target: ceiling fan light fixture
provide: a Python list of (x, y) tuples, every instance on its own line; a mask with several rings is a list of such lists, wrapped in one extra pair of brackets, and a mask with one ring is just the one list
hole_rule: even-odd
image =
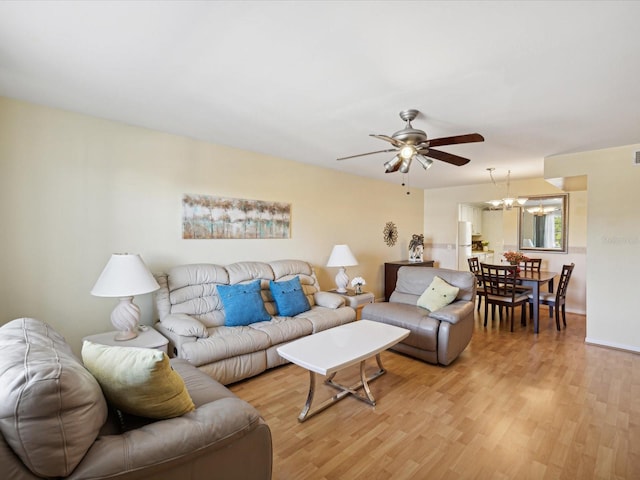
[(404, 160), (408, 160), (411, 159), (416, 152), (414, 147), (409, 145), (405, 145), (400, 151), (400, 155)]
[(387, 173), (393, 172), (402, 161), (402, 160), (398, 154), (394, 158), (384, 163), (385, 171)]
[(415, 157), (422, 167), (426, 170), (428, 170), (433, 164), (433, 160), (432, 160), (421, 155), (416, 155), (416, 157)]
[(407, 159), (405, 159), (403, 160), (399, 170), (402, 173), (408, 173), (411, 163), (412, 158), (411, 157)]

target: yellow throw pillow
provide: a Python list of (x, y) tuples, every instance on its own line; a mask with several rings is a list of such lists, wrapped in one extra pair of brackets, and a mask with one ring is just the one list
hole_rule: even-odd
[(436, 275), (432, 282), (418, 299), (417, 304), (419, 306), (427, 309), (432, 312), (438, 310), (451, 303), (455, 300), (459, 291), (459, 288), (451, 285)]
[(150, 418), (163, 419), (177, 417), (194, 410), (195, 406), (180, 375), (172, 369), (167, 355), (159, 350), (133, 347), (107, 346), (84, 341), (82, 351), (82, 358), (85, 366), (93, 375), (100, 385), (108, 401), (114, 406), (124, 412)]

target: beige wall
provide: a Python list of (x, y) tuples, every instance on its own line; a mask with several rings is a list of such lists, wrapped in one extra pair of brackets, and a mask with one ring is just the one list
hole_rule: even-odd
[[(431, 258), (437, 261), (440, 266), (446, 268), (456, 268), (457, 264), (456, 252), (458, 208), (460, 203), (480, 203), (506, 194), (506, 186), (498, 182), (497, 186), (491, 183), (425, 190), (425, 258)], [(576, 263), (568, 295), (567, 310), (578, 313), (586, 313), (586, 247), (587, 243), (586, 226), (587, 192), (570, 192), (568, 221), (569, 225), (568, 239), (569, 243), (569, 254), (549, 253), (535, 254), (543, 259), (543, 269), (560, 272), (563, 264)], [(502, 223), (502, 237), (492, 241), (492, 247), (499, 251), (517, 248), (517, 221), (518, 209), (503, 212), (500, 223), (492, 218), (493, 225)], [(511, 194), (521, 196), (558, 193), (562, 191), (543, 179), (511, 181)], [(500, 261), (496, 256), (495, 261)]]
[(638, 276), (640, 269), (640, 216), (638, 208), (640, 204), (640, 167), (633, 164), (634, 153), (640, 149), (640, 144), (552, 157), (545, 160), (545, 178), (559, 178), (587, 175), (588, 190), (587, 241), (589, 246), (587, 277), (588, 288), (587, 309), (587, 342), (640, 352), (640, 324), (637, 304)]
[[(2, 223), (0, 294), (1, 313), (0, 324), (22, 316), (32, 316), (51, 323), (78, 349), (83, 335), (111, 330), (109, 315), (117, 300), (90, 296), (89, 292), (112, 252), (139, 252), (152, 271), (159, 271), (176, 264), (202, 262), (225, 264), (245, 260), (305, 259), (315, 265), (322, 288), (333, 289), (336, 269), (324, 267), (334, 243), (348, 243), (361, 265), (347, 268), (349, 276), (361, 275), (369, 282), (366, 289), (381, 297), (383, 292), (383, 262), (407, 258), (408, 241), (413, 233), (423, 232), (423, 192), (414, 188), (408, 196), (399, 184), (377, 181), (276, 158), (86, 116), (0, 98), (0, 216)], [(184, 193), (202, 194), (292, 203), (292, 238), (285, 240), (182, 240), (181, 235), (181, 198)], [(396, 222), (400, 239), (393, 248), (385, 245), (381, 232), (388, 221)], [(143, 323), (152, 323), (152, 294), (136, 298), (143, 312)]]

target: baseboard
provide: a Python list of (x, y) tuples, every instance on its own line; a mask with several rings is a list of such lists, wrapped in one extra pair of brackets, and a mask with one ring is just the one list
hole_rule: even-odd
[(587, 337), (585, 339), (585, 343), (591, 345), (609, 348), (612, 349), (619, 350), (632, 353), (640, 353), (640, 347), (636, 347), (628, 345), (621, 344), (614, 342), (610, 342), (598, 340)]

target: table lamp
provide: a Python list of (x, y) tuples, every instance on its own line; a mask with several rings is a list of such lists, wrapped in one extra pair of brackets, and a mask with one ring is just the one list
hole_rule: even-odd
[(336, 291), (339, 293), (346, 293), (347, 291), (346, 287), (348, 283), (349, 279), (344, 268), (347, 266), (354, 266), (359, 264), (347, 244), (342, 245), (335, 245), (332, 250), (330, 257), (326, 266), (329, 267), (339, 267), (339, 270), (335, 278), (336, 286)]
[(133, 339), (138, 335), (137, 331), (140, 317), (140, 309), (133, 301), (133, 296), (150, 293), (160, 288), (154, 277), (150, 272), (139, 255), (126, 253), (122, 254), (113, 254), (101, 274), (91, 291), (91, 295), (103, 297), (118, 297), (120, 301), (111, 313), (111, 321), (118, 331), (115, 336), (115, 340), (120, 341)]

